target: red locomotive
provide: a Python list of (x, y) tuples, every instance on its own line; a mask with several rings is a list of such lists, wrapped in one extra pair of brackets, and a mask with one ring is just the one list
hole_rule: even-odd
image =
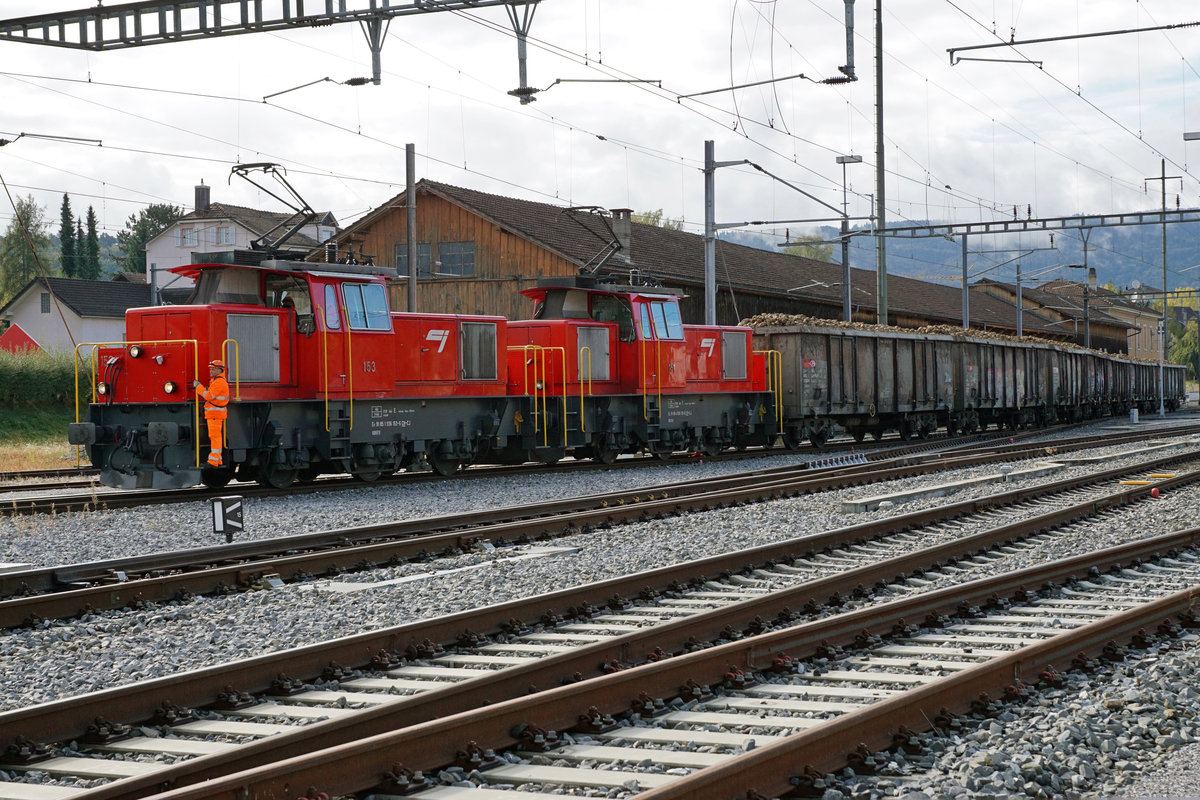
[[(445, 476), (470, 463), (553, 462), (569, 454), (610, 463), (618, 454), (644, 450), (661, 456), (684, 449), (714, 453), (728, 447), (773, 442), (781, 424), (776, 361), (753, 351), (750, 328), (683, 325), (675, 291), (604, 283), (586, 276), (544, 283), (523, 293), (537, 302), (533, 320), (511, 322), (499, 317), (391, 312), (385, 282), (396, 273), (388, 268), (266, 260), (258, 265), (200, 264), (171, 270), (197, 280), (191, 304), (131, 309), (126, 318), (127, 342), (94, 348), (95, 393), (86, 420), (70, 425), (69, 442), (85, 446), (105, 485), (129, 488), (221, 487), (236, 475), (278, 488), (325, 473), (350, 473), (365, 481), (423, 463)], [(231, 392), (221, 468), (208, 467), (204, 419), (191, 384), (214, 358), (226, 361)]]

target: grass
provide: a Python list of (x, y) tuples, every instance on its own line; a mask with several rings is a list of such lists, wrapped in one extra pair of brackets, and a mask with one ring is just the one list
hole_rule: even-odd
[[(0, 409), (0, 472), (71, 467), (76, 463), (75, 448), (67, 444), (67, 425), (74, 420), (74, 409), (65, 407)], [(85, 453), (82, 464), (88, 465)]]

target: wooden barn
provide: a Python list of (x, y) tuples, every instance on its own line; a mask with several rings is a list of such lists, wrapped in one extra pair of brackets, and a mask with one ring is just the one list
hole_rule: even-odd
[[(633, 222), (629, 209), (572, 208), (495, 195), (423, 179), (416, 186), (418, 310), (428, 312), (501, 315), (511, 318), (528, 318), (533, 306), (518, 293), (541, 278), (591, 273), (681, 289), (687, 294), (681, 305), (685, 323), (704, 322), (704, 239), (697, 234)], [(717, 240), (718, 324), (731, 324), (761, 313), (805, 314), (821, 318), (842, 318), (842, 266), (779, 252), (770, 252)], [(337, 251), (409, 274), (406, 196), (401, 193), (334, 236)], [(888, 285), (890, 323), (904, 328), (934, 324), (961, 325), (961, 294), (958, 288), (890, 275)], [(972, 326), (1007, 332), (1015, 331), (1015, 306), (1001, 298), (973, 291), (971, 301)], [(851, 293), (855, 321), (875, 322), (875, 271), (853, 269)], [(1052, 327), (1032, 309), (1024, 314), (1025, 332), (1065, 339), (1062, 325)], [(403, 278), (391, 286), (392, 308), (407, 309), (407, 284)]]

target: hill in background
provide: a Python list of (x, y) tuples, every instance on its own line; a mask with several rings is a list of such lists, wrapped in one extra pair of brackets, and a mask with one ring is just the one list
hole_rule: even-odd
[[(1125, 288), (1141, 284), (1158, 288), (1162, 285), (1161, 248), (1161, 224), (1095, 229), (1088, 239), (1088, 266), (1096, 268), (1098, 284)], [(958, 286), (961, 276), (961, 243), (940, 238), (904, 239), (890, 238), (887, 245), (888, 273)], [(989, 267), (1017, 256), (1021, 249), (1051, 247), (1050, 232), (970, 237), (971, 251), (1013, 249), (1013, 253), (972, 254), (969, 258), (969, 271), (972, 282), (985, 277), (1010, 283), (1015, 281), (1014, 262), (988, 271)], [(1083, 264), (1082, 239), (1077, 231), (1055, 231), (1052, 241), (1057, 250), (1035, 252), (1021, 258), (1022, 283), (1037, 284), (1058, 278), (1083, 282), (1083, 270), (1055, 269), (1031, 279), (1031, 275), (1056, 265)], [(1200, 265), (1200, 221), (1167, 225), (1169, 289), (1200, 285), (1200, 269), (1181, 273), (1186, 268)], [(765, 250), (778, 251), (783, 231), (764, 233), (729, 231), (720, 233), (722, 239)], [(869, 235), (851, 239), (850, 260), (853, 267), (874, 270), (876, 263), (874, 244)], [(826, 225), (811, 233), (829, 241), (838, 234), (838, 228)], [(833, 261), (840, 261), (840, 247), (834, 246)], [(908, 224), (916, 225), (937, 224), (918, 220)], [(865, 231), (870, 229), (856, 225), (852, 230)]]

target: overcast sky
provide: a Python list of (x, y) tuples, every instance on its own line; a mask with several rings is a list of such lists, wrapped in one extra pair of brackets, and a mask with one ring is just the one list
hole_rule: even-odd
[[(661, 210), (698, 232), (703, 222), (702, 143), (715, 139), (717, 160), (748, 160), (835, 207), (841, 204), (840, 154), (861, 154), (864, 163), (850, 166), (851, 215), (866, 216), (874, 186), (874, 7), (864, 0), (855, 5), (855, 84), (823, 85), (846, 61), (842, 0), (542, 0), (533, 19), (528, 55), (529, 83), (543, 91), (527, 106), (506, 93), (518, 85), (517, 47), (505, 7), (395, 18), (382, 51), (382, 85), (354, 87), (323, 82), (262, 101), (270, 94), (328, 77), (336, 81), (370, 74), (370, 53), (357, 24), (99, 52), (0, 42), (1, 137), (27, 133), (101, 139), (103, 147), (26, 138), (0, 148), (0, 173), (14, 195), (35, 194), (56, 228), (62, 193), (69, 192), (77, 215), (93, 204), (110, 234), (147, 203), (170, 202), (191, 210), (195, 183), (212, 184), (212, 199), (279, 211), (282, 205), (228, 173), (239, 162), (278, 162), (310, 204), (347, 224), (404, 189), (404, 143), (417, 145), (418, 176), (503, 195), (564, 204)], [(975, 57), (1038, 60), (1043, 64), (968, 61), (952, 67), (946, 49), (998, 42), (1200, 21), (1196, 0), (953, 0), (885, 0), (883, 27), (888, 218), (964, 221), (1022, 216), (1051, 216), (1158, 208), (1160, 159), (1167, 158), (1169, 205), (1200, 206), (1200, 142), (1183, 143), (1183, 132), (1200, 129), (1200, 27), (965, 53)], [(830, 210), (747, 166), (717, 170), (717, 222), (830, 217)], [(87, 7), (71, 0), (5, 0), (0, 7), (4, 19)], [(806, 77), (688, 99), (679, 96), (802, 74)], [(662, 81), (656, 84), (593, 82), (610, 78)], [(0, 194), (0, 220), (11, 219), (11, 204)]]

